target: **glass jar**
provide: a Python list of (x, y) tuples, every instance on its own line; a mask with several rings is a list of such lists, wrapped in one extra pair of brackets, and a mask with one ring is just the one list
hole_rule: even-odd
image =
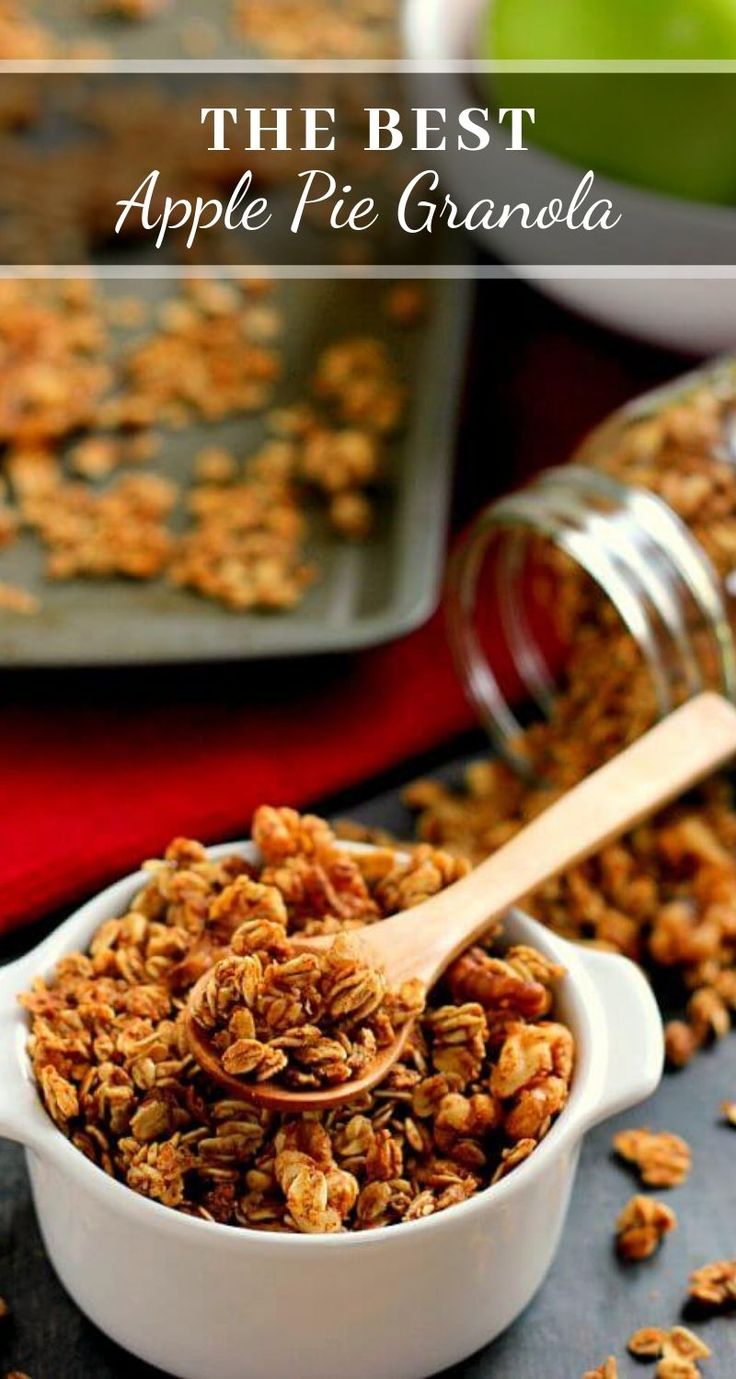
[[(503, 690), (481, 632), (484, 608), (493, 604), (524, 698), (549, 720), (559, 709), (561, 684), (568, 686), (568, 713), (574, 712), (575, 694), (570, 682), (570, 658), (560, 652), (574, 642), (580, 655), (599, 656), (601, 683), (609, 672), (611, 655), (619, 657), (618, 700), (625, 698), (628, 669), (621, 675), (621, 658), (631, 655), (630, 680), (646, 677), (646, 691), (638, 689), (631, 735), (700, 689), (713, 688), (736, 700), (736, 356), (714, 362), (625, 406), (586, 438), (568, 465), (541, 472), (526, 488), (491, 504), (478, 518), (451, 563), (447, 601), (450, 635), (456, 661), (471, 701), (502, 754), (524, 775), (536, 773), (521, 726)], [(578, 691), (577, 706), (584, 718), (585, 700)]]

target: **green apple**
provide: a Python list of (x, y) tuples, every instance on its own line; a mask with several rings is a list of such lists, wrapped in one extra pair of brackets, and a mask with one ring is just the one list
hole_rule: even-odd
[[(689, 199), (723, 203), (736, 203), (736, 75), (689, 74), (496, 76), (493, 83), (504, 104), (534, 104), (538, 113), (533, 137), (538, 144), (570, 160), (616, 178)], [(719, 60), (736, 59), (736, 0), (491, 0), (483, 32), (483, 57), (504, 60)]]

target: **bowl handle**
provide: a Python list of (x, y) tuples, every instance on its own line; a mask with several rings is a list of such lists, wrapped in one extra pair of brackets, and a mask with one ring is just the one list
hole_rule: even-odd
[(27, 1019), (18, 1002), (18, 995), (36, 972), (33, 953), (0, 968), (0, 1135), (39, 1152), (57, 1132), (43, 1108), (31, 1076), (24, 1050), (28, 1032)]
[(587, 1119), (587, 1128), (641, 1102), (654, 1092), (661, 1079), (664, 1063), (664, 1039), (661, 1015), (650, 985), (641, 969), (627, 958), (592, 948), (579, 948), (577, 952), (593, 982), (599, 997), (607, 1036), (604, 1065), (600, 1084), (601, 1092)]

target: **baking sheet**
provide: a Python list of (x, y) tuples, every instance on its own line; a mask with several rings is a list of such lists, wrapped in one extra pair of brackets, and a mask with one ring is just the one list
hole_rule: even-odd
[[(265, 55), (251, 42), (247, 41), (237, 20), (235, 0), (163, 0), (158, 12), (139, 22), (95, 12), (95, 0), (29, 0), (27, 13), (66, 47), (82, 44), (93, 52), (94, 45), (101, 45), (117, 59), (164, 59), (251, 58)], [(312, 56), (316, 31), (328, 29), (341, 8), (352, 9), (349, 0), (341, 6), (334, 0), (315, 0), (311, 22), (305, 26), (305, 56)], [(385, 56), (385, 34), (393, 29), (390, 19), (376, 26), (376, 56)], [(282, 0), (267, 0), (275, 12)], [(240, 0), (243, 10), (253, 0)], [(396, 0), (397, 17), (401, 0)]]
[[(44, 551), (34, 536), (24, 536), (0, 555), (0, 579), (26, 586), (42, 600), (41, 613), (28, 619), (0, 611), (0, 665), (7, 667), (72, 666), (262, 658), (352, 650), (392, 639), (420, 624), (431, 614), (439, 598), (451, 480), (453, 443), (470, 309), (470, 284), (458, 281), (436, 283), (429, 289), (430, 307), (425, 324), (406, 333), (391, 327), (377, 309), (377, 297), (387, 285), (358, 281), (338, 283), (292, 281), (279, 285), (276, 298), (284, 307), (284, 381), (276, 397), (286, 403), (306, 394), (318, 352), (333, 339), (366, 333), (386, 338), (410, 389), (407, 427), (389, 447), (385, 486), (379, 497), (376, 530), (364, 544), (352, 545), (318, 524), (305, 553), (319, 564), (319, 579), (297, 608), (284, 613), (234, 613), (211, 601), (159, 581), (139, 584), (121, 580), (50, 582), (43, 577)], [(244, 459), (265, 437), (262, 417), (246, 417), (164, 433), (165, 443), (152, 468), (180, 481), (190, 472), (195, 454), (206, 445), (224, 445)], [(112, 294), (166, 297), (172, 288), (163, 282), (107, 283), (100, 289)]]

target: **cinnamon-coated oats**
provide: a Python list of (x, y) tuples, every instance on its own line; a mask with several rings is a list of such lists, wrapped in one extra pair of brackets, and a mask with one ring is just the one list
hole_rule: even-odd
[(582, 1379), (618, 1379), (618, 1369), (615, 1357), (609, 1356), (610, 1357), (594, 1370), (587, 1371), (582, 1377)]
[[(129, 578), (145, 581), (162, 578), (234, 610), (288, 610), (300, 602), (320, 571), (304, 556), (315, 515), (323, 511), (332, 530), (347, 540), (364, 541), (373, 529), (376, 488), (384, 477), (386, 437), (403, 423), (406, 396), (388, 347), (377, 339), (349, 337), (330, 344), (315, 360), (315, 398), (283, 408), (273, 407), (282, 367), (281, 337), (285, 328), (279, 311), (265, 299), (270, 285), (190, 280), (162, 305), (155, 321), (122, 353), (107, 348), (119, 324), (147, 326), (137, 318), (143, 304), (134, 298), (106, 303), (88, 283), (0, 283), (0, 442), (8, 484), (0, 489), (0, 548), (13, 543), (21, 529), (35, 533), (47, 552), (46, 573), (52, 580)], [(133, 475), (117, 473), (127, 465), (149, 465), (165, 443), (165, 429), (223, 420), (244, 412), (263, 413), (271, 437), (246, 461), (214, 445), (201, 450), (177, 487), (151, 469)], [(7, 594), (0, 607), (18, 612), (31, 611)]]
[[(666, 1027), (668, 1061), (682, 1068), (702, 1046), (728, 1032), (736, 1009), (736, 812), (730, 779), (715, 776), (689, 802), (673, 806), (527, 898), (526, 909), (563, 935), (627, 954), (658, 975), (681, 977), (686, 993), (684, 1016)], [(517, 745), (526, 754), (539, 784), (524, 782), (501, 760), (479, 761), (469, 768), (462, 791), (434, 781), (418, 781), (407, 793), (407, 802), (418, 812), (417, 833), (424, 840), (478, 860), (495, 851), (557, 797), (651, 726), (657, 715), (650, 675), (636, 648), (602, 593), (570, 561), (544, 553), (553, 575), (548, 613), (568, 651), (549, 722), (531, 727)], [(649, 489), (664, 499), (692, 531), (723, 580), (732, 572), (736, 555), (736, 472), (728, 457), (724, 437), (730, 421), (731, 397), (701, 392), (624, 429), (617, 439), (583, 452), (583, 458), (625, 481)]]
[[(95, 0), (87, 6), (90, 20), (111, 19), (133, 24), (145, 23), (167, 13), (169, 25), (182, 52), (195, 57), (208, 57), (226, 38), (231, 45), (240, 40), (268, 55), (284, 58), (387, 58), (397, 55), (397, 0), (232, 0), (229, 21), (224, 27), (202, 16), (186, 14), (192, 5), (177, 4), (175, 0)], [(98, 41), (74, 44), (62, 40), (28, 15), (28, 4), (17, 0), (0, 0), (0, 57), (10, 59), (36, 59), (64, 56), (109, 56), (109, 49)]]
[(631, 1335), (627, 1343), (627, 1348), (631, 1354), (638, 1358), (645, 1359), (656, 1359), (661, 1356), (665, 1338), (667, 1334), (663, 1329), (654, 1327), (640, 1328)]
[(644, 1184), (651, 1187), (672, 1188), (680, 1185), (687, 1179), (691, 1166), (691, 1156), (689, 1146), (680, 1136), (667, 1132), (656, 1132), (639, 1128), (619, 1131), (613, 1138), (613, 1147), (619, 1156), (636, 1167)]
[[(382, 973), (363, 959), (355, 939), (337, 935), (328, 950), (318, 953), (299, 952), (287, 937), (288, 916), (279, 890), (240, 878), (222, 894), (239, 891), (237, 907), (252, 915), (233, 932), (229, 954), (216, 963), (193, 1008), (194, 1019), (207, 1034), (226, 1074), (258, 1081), (275, 1080), (295, 1089), (338, 1084), (360, 1076), (375, 1058), (379, 1050), (392, 1044), (402, 1023), (422, 1011), (425, 996), (419, 983), (407, 982), (396, 992), (389, 991)], [(263, 918), (281, 908), (281, 918)]]
[(676, 1214), (668, 1206), (644, 1195), (636, 1195), (630, 1199), (618, 1217), (616, 1224), (616, 1249), (621, 1258), (631, 1262), (648, 1258), (656, 1252), (665, 1236), (677, 1226)]
[[(143, 1195), (198, 1217), (256, 1229), (315, 1233), (369, 1229), (426, 1216), (465, 1200), (512, 1170), (533, 1151), (565, 1104), (572, 1074), (573, 1042), (568, 1030), (551, 1018), (560, 969), (529, 947), (511, 947), (503, 958), (476, 944), (469, 965), (461, 958), (431, 993), (398, 1064), (374, 1090), (327, 1112), (284, 1116), (227, 1097), (200, 1072), (189, 1051), (182, 1014), (191, 985), (214, 968), (203, 997), (201, 1019), (223, 1039), (223, 1059), (238, 1076), (281, 1076), (301, 1086), (339, 1078), (388, 1034), (389, 1024), (420, 1008), (422, 994), (413, 983), (397, 999), (386, 993), (380, 974), (355, 962), (345, 935), (439, 891), (467, 869), (455, 859), (426, 845), (403, 861), (387, 850), (357, 855), (340, 848), (325, 820), (264, 806), (256, 812), (252, 831), (263, 858), (257, 867), (234, 855), (211, 862), (199, 842), (175, 838), (160, 861), (148, 863), (149, 879), (124, 915), (101, 924), (86, 951), (62, 958), (49, 982), (39, 978), (21, 999), (31, 1015), (30, 1053), (41, 1096), (56, 1124), (90, 1160)], [(290, 933), (337, 933), (336, 947), (323, 958), (291, 954)]]
[(676, 1357), (660, 1359), (655, 1371), (655, 1379), (701, 1379), (701, 1372), (699, 1368), (693, 1361)]
[(645, 1328), (633, 1333), (628, 1342), (628, 1351), (638, 1359), (659, 1360), (655, 1372), (656, 1379), (700, 1379), (700, 1371), (695, 1361), (711, 1357), (710, 1348), (692, 1331), (682, 1326), (676, 1326), (669, 1330), (657, 1328)]
[(396, 0), (328, 0), (281, 0), (277, 5), (271, 0), (233, 0), (233, 32), (268, 53), (283, 58), (384, 58), (397, 55)]
[(689, 1285), (689, 1297), (706, 1308), (716, 1310), (732, 1308), (736, 1303), (736, 1259), (716, 1261), (703, 1265), (691, 1274)]

